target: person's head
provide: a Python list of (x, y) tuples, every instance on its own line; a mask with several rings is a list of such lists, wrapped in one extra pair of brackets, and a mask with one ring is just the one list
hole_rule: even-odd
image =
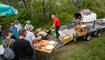
[(14, 28), (15, 26), (15, 24), (13, 23), (11, 23), (11, 28)]
[(19, 39), (24, 39), (26, 37), (26, 33), (27, 32), (23, 31), (19, 33)]
[(10, 27), (10, 25), (7, 25), (7, 29), (11, 28)]
[(28, 19), (26, 23), (28, 24), (32, 24), (31, 23)]
[(8, 30), (5, 32), (5, 36), (7, 37), (11, 37), (12, 35), (12, 31)]
[(55, 15), (52, 15), (52, 19), (56, 18), (55, 17)]
[(18, 20), (15, 20), (15, 24), (18, 24), (19, 23)]

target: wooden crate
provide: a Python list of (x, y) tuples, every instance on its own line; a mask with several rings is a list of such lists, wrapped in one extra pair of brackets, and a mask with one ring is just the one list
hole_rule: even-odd
[(83, 36), (87, 34), (87, 31), (81, 32), (77, 32), (76, 30), (76, 34), (80, 37)]
[(79, 36), (83, 36), (87, 34), (87, 28), (89, 28), (85, 25), (78, 25), (75, 27), (76, 31), (75, 33)]

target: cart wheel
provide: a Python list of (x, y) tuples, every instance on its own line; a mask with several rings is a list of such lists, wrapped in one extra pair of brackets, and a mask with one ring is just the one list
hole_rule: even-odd
[(102, 35), (102, 31), (98, 31), (97, 33), (97, 37), (100, 37)]
[(89, 33), (88, 35), (86, 35), (84, 40), (89, 41), (90, 41), (92, 37)]
[(93, 34), (94, 38), (95, 37), (97, 36), (97, 32), (96, 30)]

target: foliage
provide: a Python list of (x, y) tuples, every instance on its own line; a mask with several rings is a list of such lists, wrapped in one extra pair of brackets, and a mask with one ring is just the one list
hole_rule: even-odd
[(105, 16), (105, 10), (104, 12), (105, 8), (104, 5), (105, 7), (105, 0), (85, 0), (82, 7), (84, 8), (82, 9), (87, 9), (87, 8), (92, 10), (93, 11), (97, 13), (99, 19), (100, 18), (104, 18)]
[[(98, 17), (99, 18), (103, 18), (105, 15), (104, 16), (105, 12), (105, 6), (104, 8), (105, 4), (105, 0), (15, 0), (17, 1), (12, 0), (8, 0), (8, 3), (12, 6), (14, 6), (17, 10), (18, 8), (19, 13), (17, 15), (11, 16), (6, 16), (0, 17), (1, 20), (0, 21), (3, 26), (7, 26), (5, 25), (12, 23), (10, 22), (14, 22), (14, 20), (18, 19), (23, 26), (24, 26), (26, 21), (29, 20), (31, 21), (35, 28), (40, 27), (49, 29), (52, 24), (53, 20), (51, 18), (51, 14), (55, 14), (60, 20), (61, 21), (61, 25), (70, 24), (72, 21), (74, 13), (77, 11), (78, 7), (81, 7), (83, 9), (90, 9), (95, 12), (97, 13)], [(2, 3), (6, 3), (7, 5), (7, 1), (1, 0), (0, 2)]]

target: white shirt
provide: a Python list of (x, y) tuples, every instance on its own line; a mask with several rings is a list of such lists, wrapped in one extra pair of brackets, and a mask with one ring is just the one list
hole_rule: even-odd
[(24, 29), (27, 30), (27, 28), (35, 29), (34, 28), (31, 24), (26, 24)]
[(23, 29), (22, 25), (20, 24), (15, 24), (16, 29), (17, 27), (17, 32), (19, 32), (19, 30)]
[(28, 40), (31, 44), (32, 42), (35, 38), (35, 36), (33, 32), (27, 31), (26, 30), (26, 35), (25, 40)]

